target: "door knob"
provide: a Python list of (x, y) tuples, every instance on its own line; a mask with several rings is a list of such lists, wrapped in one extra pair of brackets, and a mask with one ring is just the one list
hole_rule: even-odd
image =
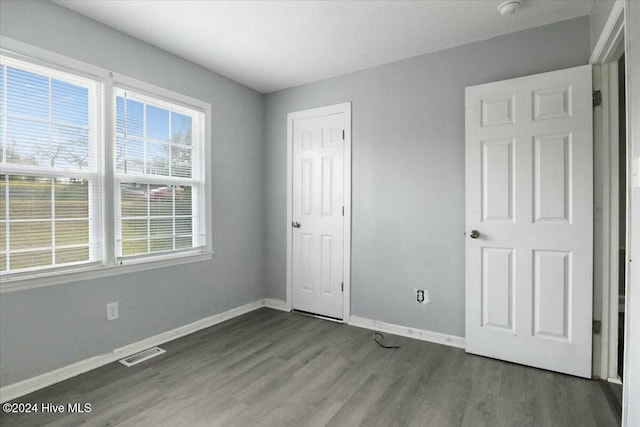
[(292, 222), (292, 227), (295, 228), (300, 228), (301, 224), (298, 222)]
[(471, 230), (470, 235), (471, 238), (475, 239), (479, 237), (480, 236), (480, 232), (477, 230)]

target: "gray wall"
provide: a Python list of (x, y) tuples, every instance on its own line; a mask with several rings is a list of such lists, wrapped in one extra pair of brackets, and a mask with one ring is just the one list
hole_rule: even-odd
[(595, 0), (590, 15), (590, 46), (592, 52), (600, 36), (615, 2), (614, 0)]
[[(0, 6), (0, 31), (2, 35), (56, 52), (212, 103), (213, 209), (213, 248), (216, 253), (212, 261), (21, 292), (2, 294), (0, 298), (0, 385), (4, 386), (73, 363), (241, 305), (263, 297), (262, 271), (263, 251), (262, 144), (264, 96), (230, 80), (49, 2), (1, 1)], [(105, 303), (120, 301), (120, 319), (111, 323), (105, 320)]]
[[(285, 298), (286, 144), (286, 115), (290, 112), (352, 100), (353, 128), (352, 167), (352, 314), (432, 331), (464, 336), (464, 87), (472, 85), (587, 64), (590, 52), (588, 16), (409, 59), (270, 94), (266, 98), (265, 135), (266, 139), (264, 188), (266, 205), (265, 252), (266, 293), (268, 297)], [(415, 287), (429, 290), (431, 301), (428, 305), (415, 304)]]

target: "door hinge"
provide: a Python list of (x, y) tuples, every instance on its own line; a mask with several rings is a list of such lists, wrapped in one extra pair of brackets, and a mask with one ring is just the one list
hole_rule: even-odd
[(592, 333), (595, 334), (600, 334), (601, 332), (601, 321), (599, 320), (593, 320), (592, 325)]
[(345, 130), (342, 131), (342, 137), (344, 141), (345, 139)]
[(342, 208), (342, 216), (344, 216), (344, 205)]
[(344, 283), (341, 283), (341, 291), (344, 292)]
[(595, 90), (597, 91), (593, 91), (592, 98), (593, 107), (600, 106), (601, 106), (602, 102), (602, 94), (600, 90)]

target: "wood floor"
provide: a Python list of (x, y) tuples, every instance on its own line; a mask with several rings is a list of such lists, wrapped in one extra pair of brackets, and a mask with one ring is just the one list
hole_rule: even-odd
[(21, 402), (92, 403), (92, 412), (85, 414), (0, 415), (1, 426), (218, 426), (402, 426), (557, 426), (604, 427), (618, 425), (597, 381), (586, 380), (466, 354), (460, 349), (387, 335), (384, 341), (399, 344), (401, 349), (383, 349), (373, 342), (371, 331), (341, 324), (264, 308), (162, 345), (166, 353), (134, 367), (113, 363), (21, 398)]

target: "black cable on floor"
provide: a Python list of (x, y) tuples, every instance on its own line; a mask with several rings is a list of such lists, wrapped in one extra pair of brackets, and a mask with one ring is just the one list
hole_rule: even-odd
[(380, 346), (387, 349), (396, 349), (401, 347), (398, 345), (386, 345), (381, 342), (381, 341), (385, 339), (383, 334), (378, 332), (374, 332), (373, 334), (373, 338), (376, 343)]

